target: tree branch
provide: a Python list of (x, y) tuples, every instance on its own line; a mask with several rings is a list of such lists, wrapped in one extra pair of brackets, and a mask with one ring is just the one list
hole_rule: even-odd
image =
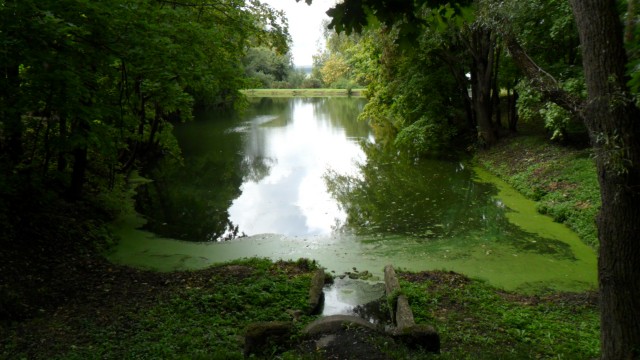
[(551, 101), (579, 118), (583, 118), (582, 110), (586, 102), (563, 89), (562, 89), (558, 81), (552, 75), (545, 71), (532, 60), (516, 39), (512, 36), (505, 36), (505, 40), (508, 50), (512, 57), (516, 65), (532, 83), (536, 89), (542, 93), (548, 101)]

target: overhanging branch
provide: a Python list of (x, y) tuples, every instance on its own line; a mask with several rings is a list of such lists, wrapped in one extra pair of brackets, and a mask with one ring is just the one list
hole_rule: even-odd
[(547, 100), (556, 104), (579, 118), (583, 118), (582, 110), (585, 101), (581, 99), (561, 88), (560, 84), (554, 77), (539, 66), (531, 59), (523, 48), (513, 36), (506, 36), (505, 40), (508, 50), (512, 57), (516, 65), (531, 82), (535, 88), (543, 94)]

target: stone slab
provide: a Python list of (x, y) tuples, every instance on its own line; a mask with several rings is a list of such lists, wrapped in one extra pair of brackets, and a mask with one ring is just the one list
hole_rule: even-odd
[(324, 301), (324, 294), (323, 290), (325, 277), (324, 270), (322, 269), (317, 269), (312, 277), (308, 300), (307, 311), (309, 314), (314, 315), (320, 314), (322, 312), (322, 308)]
[(415, 325), (414, 317), (408, 301), (405, 295), (400, 295), (397, 299), (396, 306), (396, 310), (395, 319), (396, 327), (401, 331), (406, 328), (409, 328)]

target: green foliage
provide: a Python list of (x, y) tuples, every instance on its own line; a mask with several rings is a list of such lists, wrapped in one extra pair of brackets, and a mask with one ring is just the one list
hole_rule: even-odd
[[(521, 120), (531, 123), (542, 123), (549, 132), (551, 140), (567, 141), (572, 135), (585, 133), (585, 128), (578, 118), (565, 109), (551, 102), (545, 100), (539, 92), (533, 89), (528, 81), (520, 81), (516, 86), (519, 96), (517, 106), (519, 116)], [(569, 92), (581, 97), (586, 95), (583, 79), (579, 78), (571, 78), (566, 81), (564, 88)]]
[[(253, 258), (234, 261), (202, 271), (198, 274), (181, 274), (182, 278), (190, 280), (176, 283), (169, 276), (164, 287), (171, 287), (171, 291), (144, 299), (144, 305), (135, 309), (120, 307), (109, 308), (113, 313), (90, 317), (77, 317), (73, 319), (60, 319), (56, 325), (61, 333), (69, 332), (70, 336), (76, 331), (81, 332), (82, 339), (69, 347), (67, 343), (53, 354), (38, 354), (49, 358), (72, 359), (172, 358), (242, 359), (243, 346), (239, 340), (244, 334), (244, 330), (250, 323), (264, 321), (291, 321), (290, 310), (305, 309), (313, 270), (318, 265), (308, 260), (270, 262), (271, 260)], [(298, 330), (313, 318), (303, 315), (296, 324)], [(14, 349), (13, 357), (20, 358), (21, 354), (27, 354), (28, 348)], [(279, 353), (286, 349), (273, 349)], [(8, 354), (5, 346), (2, 354)], [(152, 289), (145, 284), (145, 288)]]
[[(359, 60), (368, 66), (376, 66), (365, 71), (355, 70), (359, 74), (366, 74), (369, 83), (368, 92), (370, 100), (360, 117), (371, 122), (375, 129), (379, 140), (391, 134), (392, 140), (384, 140), (380, 142), (392, 144), (417, 156), (432, 155), (440, 153), (451, 147), (454, 138), (464, 127), (456, 98), (449, 95), (456, 92), (456, 85), (442, 62), (437, 59), (426, 57), (417, 53), (400, 53), (394, 42), (396, 31), (381, 30), (377, 32), (371, 31), (364, 34), (360, 42), (370, 52), (368, 61), (363, 55)], [(428, 51), (433, 39), (425, 35), (419, 43), (423, 50)], [(377, 63), (372, 59), (379, 58), (385, 60)]]
[[(334, 8), (330, 9), (327, 13), (332, 19), (328, 27), (334, 29), (339, 33), (345, 31), (348, 35), (352, 32), (360, 33), (366, 26), (379, 23), (383, 23), (387, 25), (392, 25), (401, 22), (405, 22), (402, 26), (402, 36), (408, 38), (412, 35), (416, 34), (419, 28), (419, 23), (418, 19), (423, 9), (427, 8), (444, 9), (445, 12), (450, 9), (455, 13), (459, 12), (461, 8), (448, 6), (449, 1), (431, 0), (421, 0), (417, 1), (405, 0), (398, 0), (393, 2), (389, 2), (382, 0), (362, 0), (357, 1), (346, 1), (336, 4)], [(461, 0), (456, 3), (462, 6), (470, 5), (473, 1), (469, 0)]]
[(332, 88), (342, 88), (347, 89), (359, 87), (368, 83), (368, 79), (362, 75), (367, 73), (367, 67), (373, 64), (366, 64), (362, 63), (363, 58), (369, 55), (361, 45), (367, 41), (365, 37), (357, 34), (352, 34), (348, 36), (345, 34), (339, 34), (326, 28), (324, 35), (325, 39), (325, 50), (315, 55), (312, 70), (312, 77), (321, 79), (323, 85)]
[[(479, 135), (481, 142), (491, 145), (502, 130), (496, 124), (503, 122), (498, 96), (504, 90), (511, 92), (517, 83), (520, 97), (517, 105), (523, 119), (543, 123), (549, 129), (551, 138), (565, 141), (572, 132), (585, 132), (576, 115), (551, 103), (560, 101), (552, 96), (543, 97), (534, 91), (535, 86), (525, 81), (515, 65), (524, 67), (502, 48), (509, 47), (507, 39), (515, 39), (548, 75), (575, 98), (585, 98), (578, 36), (570, 5), (565, 1), (499, 2), (491, 1), (401, 1), (391, 3), (379, 0), (346, 1), (337, 5), (327, 13), (333, 18), (328, 27), (341, 34), (332, 36), (329, 44), (343, 53), (349, 53), (355, 78), (371, 85), (367, 92), (374, 100), (364, 116), (387, 134), (396, 133), (402, 136), (396, 143), (417, 150), (431, 152), (431, 143), (441, 148), (452, 140), (450, 134)], [(360, 38), (357, 44), (344, 47), (348, 43), (339, 39), (354, 38), (353, 31)], [(387, 34), (390, 41), (382, 41), (376, 31)], [(513, 121), (516, 117), (509, 113), (511, 130), (515, 129)], [(423, 119), (419, 125), (410, 126), (419, 119)], [(459, 142), (465, 149), (473, 146)], [(425, 134), (433, 138), (426, 142)], [(473, 136), (464, 136), (466, 142)], [(425, 118), (431, 124), (427, 128)]]
[(318, 88), (322, 88), (323, 84), (321, 79), (316, 78), (307, 78), (303, 80), (301, 84), (301, 88), (308, 89)]
[(441, 122), (431, 120), (425, 117), (404, 128), (399, 132), (395, 140), (395, 145), (401, 148), (407, 149), (410, 153), (421, 154), (435, 154), (443, 148), (447, 146), (455, 134), (455, 129)]
[(260, 47), (254, 47), (249, 49), (242, 62), (244, 67), (246, 76), (250, 78), (251, 83), (248, 87), (255, 88), (295, 88), (299, 86), (305, 76), (301, 75), (294, 69), (291, 55), (290, 53), (280, 54), (275, 49), (262, 46)]
[(320, 70), (322, 77), (323, 82), (326, 84), (332, 84), (336, 83), (340, 79), (344, 78), (348, 75), (349, 69), (348, 64), (344, 58), (340, 56), (335, 54), (331, 54), (325, 62)]
[[(45, 1), (6, 1), (0, 8), (1, 19), (0, 41), (3, 45), (0, 57), (10, 76), (2, 78), (0, 97), (2, 123), (9, 136), (0, 138), (0, 150), (12, 150), (11, 169), (27, 169), (42, 178), (43, 185), (53, 178), (69, 189), (68, 194), (80, 195), (87, 183), (96, 186), (92, 191), (103, 191), (102, 185), (113, 186), (116, 173), (129, 171), (167, 153), (180, 156), (171, 132), (171, 122), (190, 120), (193, 105), (231, 107), (238, 103), (245, 80), (240, 63), (249, 44), (265, 45), (286, 54), (289, 38), (283, 14), (256, 2), (222, 0), (212, 7), (207, 3), (166, 6), (162, 2), (118, 0), (108, 3), (75, 0)], [(98, 176), (96, 180), (89, 178), (88, 169)]]
[[(54, 304), (65, 299), (65, 291), (76, 281), (59, 275), (58, 269), (85, 266), (85, 259), (107, 246), (110, 240), (99, 224), (119, 211), (131, 211), (129, 175), (162, 157), (179, 159), (181, 152), (173, 135), (173, 123), (190, 120), (193, 106), (235, 107), (242, 97), (239, 91), (246, 81), (240, 63), (249, 44), (267, 44), (286, 53), (288, 34), (281, 15), (269, 7), (252, 1), (221, 0), (211, 3), (188, 4), (146, 0), (114, 0), (110, 2), (78, 0), (9, 0), (0, 2), (0, 155), (0, 235), (4, 249), (2, 259), (9, 268), (0, 267), (3, 282), (1, 306), (8, 299), (15, 317), (33, 313), (28, 302)], [(86, 204), (102, 207), (100, 213)], [(40, 262), (43, 253), (51, 257)], [(63, 198), (76, 202), (70, 206)]]
[(351, 91), (355, 88), (357, 88), (357, 84), (352, 81), (345, 78), (339, 78), (339, 79), (332, 83), (330, 87), (330, 88), (339, 89), (346, 89), (348, 94), (351, 94)]
[(566, 130), (569, 124), (569, 121), (571, 117), (570, 113), (566, 110), (552, 103), (547, 103), (540, 111), (542, 116), (544, 119), (545, 128), (552, 131), (551, 140), (555, 140), (559, 139), (561, 140), (566, 137)]
[(295, 69), (290, 72), (289, 73), (286, 82), (290, 89), (291, 88), (302, 88), (302, 86), (303, 82), (307, 79), (307, 75), (305, 71), (302, 69)]

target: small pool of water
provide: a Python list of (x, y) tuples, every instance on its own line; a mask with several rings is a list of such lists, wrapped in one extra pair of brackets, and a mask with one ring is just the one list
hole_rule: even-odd
[(369, 281), (357, 279), (350, 279), (348, 276), (343, 278), (339, 277), (335, 278), (334, 283), (325, 286), (324, 290), (325, 298), (324, 306), (322, 314), (326, 316), (338, 314), (347, 314), (356, 315), (355, 308), (378, 300), (384, 297), (384, 283), (380, 281)]

